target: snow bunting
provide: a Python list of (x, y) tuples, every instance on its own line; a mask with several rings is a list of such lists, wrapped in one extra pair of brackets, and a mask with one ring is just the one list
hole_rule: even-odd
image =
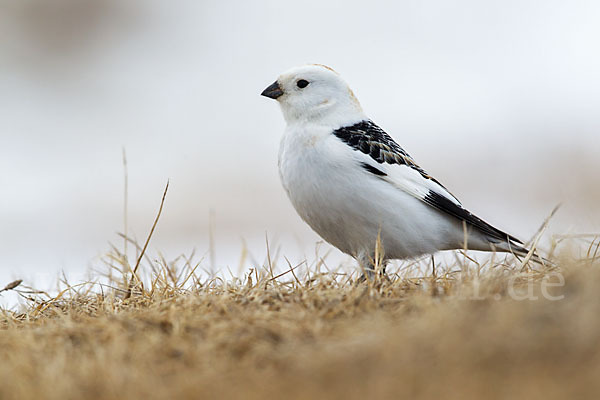
[(469, 249), (488, 251), (495, 250), (523, 255), (528, 252), (520, 240), (492, 226), (465, 209), (454, 195), (416, 163), (389, 135), (366, 116), (353, 92), (337, 72), (323, 65), (309, 65), (291, 69), (283, 74), (260, 94), (278, 101), (287, 125), (280, 146), (278, 165), (281, 181), (294, 207), (302, 219), (326, 241), (355, 258), (367, 275), (372, 276), (377, 242), (383, 249), (383, 260), (410, 258), (443, 250), (463, 249), (466, 243)]

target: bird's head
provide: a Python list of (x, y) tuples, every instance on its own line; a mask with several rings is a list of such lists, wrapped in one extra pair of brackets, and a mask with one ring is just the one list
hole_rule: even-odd
[(313, 64), (290, 69), (279, 76), (277, 80), (263, 91), (261, 95), (278, 100), (285, 119), (288, 124), (307, 122), (321, 123), (341, 126), (347, 123), (356, 122), (366, 118), (358, 101), (347, 84), (336, 71), (326, 66), (317, 64)]

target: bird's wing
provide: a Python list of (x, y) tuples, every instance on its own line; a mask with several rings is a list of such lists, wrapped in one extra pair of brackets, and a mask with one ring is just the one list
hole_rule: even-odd
[(494, 227), (473, 214), (463, 207), (459, 200), (453, 195), (439, 182), (416, 164), (413, 158), (405, 151), (384, 131), (369, 119), (353, 125), (334, 130), (333, 134), (361, 155), (361, 164), (363, 168), (427, 204), (460, 220), (477, 229), (491, 238), (509, 242), (522, 243), (520, 240)]

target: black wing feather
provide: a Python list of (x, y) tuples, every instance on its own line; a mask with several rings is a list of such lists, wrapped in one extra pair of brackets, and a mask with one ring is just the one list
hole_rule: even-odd
[(439, 210), (447, 213), (471, 225), (492, 238), (495, 238), (502, 241), (515, 242), (519, 244), (524, 244), (519, 239), (500, 230), (487, 223), (464, 208), (456, 204), (444, 196), (434, 191), (430, 190), (428, 194), (423, 201), (428, 204)]
[(405, 165), (417, 171), (425, 178), (435, 182), (440, 186), (445, 189), (441, 184), (420, 167), (416, 163), (410, 155), (401, 147), (382, 129), (370, 120), (364, 120), (355, 124), (334, 130), (333, 134), (353, 149), (368, 155), (374, 160), (379, 163), (396, 164)]
[(387, 176), (387, 174), (379, 169), (374, 167), (367, 163), (362, 162), (361, 165), (364, 169), (373, 174), (379, 176), (384, 177), (382, 176)]

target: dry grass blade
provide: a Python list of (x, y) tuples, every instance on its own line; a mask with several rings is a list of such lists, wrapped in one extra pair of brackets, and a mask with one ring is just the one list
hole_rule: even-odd
[[(529, 251), (525, 257), (522, 261), (520, 270), (524, 271), (529, 261), (533, 257), (540, 239), (545, 231), (550, 221), (555, 214), (561, 206), (560, 202), (559, 204), (554, 207), (554, 208), (545, 220), (534, 237), (535, 237)], [(535, 259), (539, 259), (544, 266), (546, 261), (546, 260), (539, 256)]]
[(267, 254), (267, 261), (269, 269), (269, 273), (271, 277), (271, 280), (274, 280), (273, 265), (271, 257), (269, 242), (267, 233), (265, 233), (265, 238)]
[(169, 181), (167, 181), (163, 194), (158, 212), (155, 219), (148, 236), (145, 242), (141, 252), (138, 257), (134, 268), (132, 272), (132, 277), (130, 281), (126, 296), (128, 299), (131, 295), (133, 284), (134, 278), (139, 284), (141, 281), (137, 275), (137, 272), (148, 245), (155, 229), (160, 218), (168, 190), (169, 186)]
[(550, 221), (554, 216), (558, 210), (562, 207), (562, 203), (558, 203), (552, 210), (550, 213), (544, 220), (540, 226), (534, 234), (529, 240), (525, 242), (526, 246), (534, 242), (536, 238), (539, 238), (547, 228), (548, 225)]
[(1, 292), (12, 290), (19, 286), (22, 282), (22, 280), (16, 280), (12, 282), (11, 282), (4, 287), (5, 288), (0, 289), (0, 293), (3, 293)]
[(122, 158), (124, 178), (123, 208), (123, 240), (124, 238), (123, 247), (123, 262), (127, 268), (129, 268), (129, 264), (127, 256), (128, 252), (128, 241), (127, 237), (128, 233), (128, 172), (126, 151), (123, 146), (122, 153)]
[(290, 262), (289, 261), (285, 256), (284, 258), (288, 264), (289, 268), (289, 269), (269, 279), (269, 281), (275, 280), (289, 273), (292, 273), (297, 282), (298, 284), (299, 282), (297, 278), (292, 272), (306, 262), (304, 261), (303, 261), (298, 264), (294, 267), (292, 267)]

